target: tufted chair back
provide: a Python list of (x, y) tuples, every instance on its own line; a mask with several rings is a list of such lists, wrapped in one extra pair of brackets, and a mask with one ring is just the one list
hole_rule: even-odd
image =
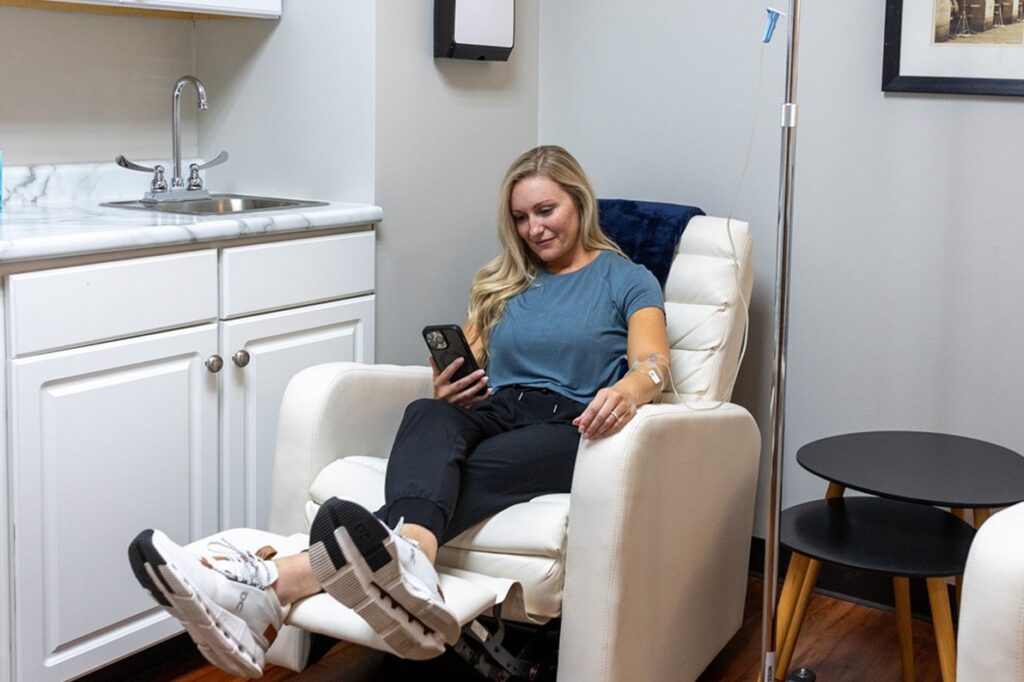
[[(726, 401), (730, 399), (744, 344), (747, 313), (753, 279), (753, 269), (751, 265), (752, 241), (747, 222), (702, 216), (692, 218), (682, 236), (665, 285), (666, 310), (671, 354), (672, 376), (676, 391), (683, 398), (698, 397), (716, 401)], [(672, 393), (671, 387), (666, 387), (666, 393)]]

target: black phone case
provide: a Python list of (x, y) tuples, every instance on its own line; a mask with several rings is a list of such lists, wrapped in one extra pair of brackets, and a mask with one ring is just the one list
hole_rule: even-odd
[[(429, 351), (440, 369), (444, 370), (446, 366), (459, 357), (465, 358), (465, 362), (456, 371), (452, 378), (453, 381), (461, 379), (480, 368), (462, 330), (458, 325), (448, 324), (423, 327), (422, 334)], [(443, 338), (443, 345), (439, 340)]]

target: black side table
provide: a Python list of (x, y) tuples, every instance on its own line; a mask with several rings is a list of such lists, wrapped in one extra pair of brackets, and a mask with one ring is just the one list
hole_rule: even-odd
[[(966, 508), (973, 508), (976, 526), (987, 518), (991, 507), (1008, 506), (1024, 499), (1024, 457), (1006, 448), (975, 439), (925, 432), (892, 431), (845, 434), (816, 441), (799, 448), (796, 459), (803, 467), (829, 481), (826, 499), (783, 510), (780, 529), (781, 543), (794, 551), (779, 600), (776, 641), (783, 643), (775, 673), (784, 679), (822, 560), (893, 575), (903, 680), (914, 680), (909, 597), (909, 577), (926, 578), (944, 682), (955, 679), (955, 643), (945, 577), (962, 574), (973, 531), (963, 520)], [(845, 487), (881, 496), (843, 499)], [(959, 519), (931, 506), (950, 506)]]
[(947, 434), (907, 431), (874, 431), (837, 435), (812, 442), (798, 449), (797, 461), (805, 469), (829, 481), (867, 493), (911, 502), (959, 508), (993, 508), (1009, 506), (1024, 499), (1024, 457), (1010, 449), (980, 440)]

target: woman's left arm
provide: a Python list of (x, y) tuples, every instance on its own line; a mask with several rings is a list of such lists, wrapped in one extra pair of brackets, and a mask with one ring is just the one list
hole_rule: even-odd
[[(641, 371), (630, 371), (621, 379), (611, 386), (599, 390), (584, 412), (574, 422), (584, 439), (604, 438), (617, 432), (632, 419), (639, 407), (656, 399), (668, 379), (666, 366), (660, 362), (646, 364)], [(669, 345), (664, 311), (656, 307), (646, 307), (636, 311), (628, 320), (627, 339), (627, 354), (630, 364), (646, 361), (653, 356), (668, 359)], [(660, 382), (655, 382), (648, 370), (655, 370)]]

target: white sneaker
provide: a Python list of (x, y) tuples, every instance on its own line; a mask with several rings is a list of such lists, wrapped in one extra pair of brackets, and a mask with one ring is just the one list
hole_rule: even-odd
[(235, 547), (225, 540), (210, 542), (209, 549), (215, 555), (201, 557), (181, 547), (156, 530), (144, 530), (129, 546), (129, 559), (136, 578), (155, 600), (180, 622), (209, 662), (227, 672), (249, 678), (262, 677), (266, 650), (282, 623), (282, 607), (271, 585), (277, 578), (276, 565)]
[(310, 533), (310, 561), (314, 574), (321, 585), (331, 596), (360, 614), (400, 657), (415, 659), (433, 658), (443, 653), (445, 643), (456, 644), (461, 632), (458, 620), (445, 604), (436, 571), (415, 542), (401, 536), (398, 528), (391, 530), (365, 508), (351, 501), (332, 498), (324, 503), (313, 522)]

